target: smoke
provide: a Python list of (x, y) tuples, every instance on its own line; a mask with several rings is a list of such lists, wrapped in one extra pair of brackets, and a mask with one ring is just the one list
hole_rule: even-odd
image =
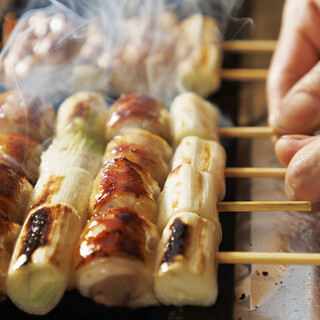
[[(117, 95), (130, 92), (141, 92), (150, 94), (168, 105), (174, 96), (181, 91), (186, 90), (185, 81), (181, 74), (187, 73), (189, 82), (194, 80), (189, 75), (192, 62), (195, 66), (200, 52), (195, 49), (204, 44), (214, 45), (218, 46), (220, 41), (227, 37), (235, 37), (244, 25), (252, 23), (250, 19), (239, 19), (235, 14), (241, 7), (241, 1), (231, 0), (197, 0), (108, 0), (30, 0), (24, 9), (19, 22), (0, 55), (1, 75), (2, 81), (7, 88), (16, 88), (23, 92), (38, 96), (52, 103), (57, 103), (67, 95), (80, 90), (94, 90), (107, 95)], [(220, 33), (215, 32), (215, 25), (203, 19), (191, 19), (190, 23), (181, 32), (181, 22), (194, 14), (199, 14), (212, 17), (218, 22)], [(209, 54), (216, 59), (216, 64), (220, 62), (218, 54), (210, 49)], [(192, 82), (191, 89), (197, 89)], [(204, 76), (198, 72), (197, 76)], [(236, 26), (230, 29), (230, 25)]]

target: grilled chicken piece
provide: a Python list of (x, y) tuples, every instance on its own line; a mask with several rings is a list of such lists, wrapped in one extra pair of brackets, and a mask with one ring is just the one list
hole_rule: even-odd
[(11, 222), (6, 218), (0, 214), (0, 273), (0, 302), (5, 299), (7, 295), (6, 284), (6, 279), (10, 261), (14, 247), (15, 242), (21, 230), (21, 226), (17, 223)]
[(121, 158), (117, 158), (109, 162), (105, 163), (96, 177), (90, 199), (90, 211), (94, 214), (108, 209), (114, 207), (127, 207), (140, 213), (152, 222), (156, 223), (158, 216), (158, 210), (156, 200), (160, 191), (158, 184), (154, 181), (148, 172), (138, 164), (134, 163), (123, 157)]
[(213, 221), (219, 224), (219, 218), (217, 210), (217, 197), (220, 187), (212, 174), (208, 172), (200, 171), (189, 165), (183, 164), (171, 171), (167, 179), (164, 187), (158, 199), (159, 207), (159, 215), (158, 224), (159, 230), (163, 230), (171, 217), (180, 212), (186, 211), (195, 213), (202, 217)]
[(218, 126), (218, 111), (213, 105), (196, 94), (189, 92), (181, 94), (175, 98), (171, 105), (170, 111), (171, 117), (171, 128), (173, 139), (173, 146), (177, 147), (183, 138), (187, 136), (195, 136), (204, 139), (219, 141), (217, 130)]
[(129, 95), (124, 95), (114, 102), (110, 109), (106, 130), (106, 138), (108, 142), (117, 135), (132, 127), (144, 129), (163, 138), (170, 143), (171, 138), (170, 131), (170, 115), (167, 109), (157, 100), (142, 94), (127, 94)]
[(52, 136), (54, 132), (55, 114), (53, 107), (37, 98), (34, 98), (26, 94), (22, 94), (17, 89), (0, 94), (0, 133), (20, 133), (29, 136), (38, 141), (44, 141)]
[(215, 255), (221, 241), (221, 230), (220, 225), (206, 219), (201, 218), (196, 214), (189, 212), (181, 212), (175, 216), (172, 217), (163, 232), (157, 251), (157, 264), (155, 278), (155, 292), (157, 297), (163, 304), (168, 305), (182, 306), (185, 305), (208, 306), (215, 304), (218, 292), (217, 279), (217, 264), (215, 261)]
[(13, 133), (4, 133), (0, 135), (0, 163), (4, 164), (13, 168), (19, 171), (22, 170), (30, 182), (34, 185), (38, 178), (39, 174), (39, 170), (40, 158), (43, 148), (39, 143), (39, 142), (30, 137), (21, 134)]
[(220, 47), (221, 37), (221, 33), (220, 28), (216, 20), (208, 16), (200, 14), (193, 14), (181, 21), (180, 32), (176, 48), (177, 62), (176, 70), (177, 86), (184, 89), (179, 92), (188, 91), (192, 91), (199, 95), (204, 97), (218, 89), (220, 85), (220, 72), (222, 60), (222, 52)]
[(217, 194), (217, 198), (219, 201), (223, 199), (225, 195), (225, 179), (226, 153), (224, 149), (218, 142), (209, 140), (201, 139), (195, 136), (190, 136), (183, 138), (181, 142), (176, 149), (172, 159), (172, 163), (171, 168), (173, 170), (182, 164), (188, 164), (192, 166), (199, 171), (203, 171), (212, 173), (217, 182), (219, 186), (218, 190), (216, 190)]
[(70, 276), (70, 271), (74, 262), (72, 258), (81, 234), (83, 224), (81, 219), (75, 209), (67, 205), (57, 204), (52, 206), (48, 205), (40, 208), (28, 214), (16, 243), (8, 272), (7, 283), (8, 296), (16, 305), (27, 313), (36, 314), (44, 314), (53, 309), (62, 297), (66, 289)]
[(157, 181), (160, 187), (163, 187), (165, 181), (169, 172), (169, 161), (172, 155), (172, 149), (165, 140), (147, 131), (137, 128), (132, 128), (118, 136), (117, 136), (108, 143), (104, 157), (104, 161), (109, 161), (119, 157), (124, 157), (133, 162), (138, 164), (147, 170), (151, 175), (153, 179)]
[(77, 257), (75, 277), (76, 286), (84, 296), (92, 298), (95, 302), (109, 306), (122, 306), (132, 308), (144, 307), (158, 304), (153, 292), (153, 283), (154, 255), (159, 238), (156, 226), (143, 217), (140, 213), (134, 211), (128, 208), (117, 207), (95, 214), (88, 222), (85, 229), (82, 234)]
[(91, 135), (91, 134), (104, 139), (105, 129), (105, 125), (107, 121), (107, 105), (102, 95), (94, 92), (84, 91), (82, 92), (78, 92), (70, 96), (61, 104), (57, 117), (57, 126), (56, 133), (58, 136), (63, 135), (67, 132), (77, 133), (80, 131)]
[(0, 163), (0, 214), (6, 217), (10, 221), (20, 224), (23, 222), (24, 216), (27, 210), (27, 206), (31, 192), (32, 192), (32, 186), (29, 182), (24, 175), (22, 171), (18, 171), (16, 168)]

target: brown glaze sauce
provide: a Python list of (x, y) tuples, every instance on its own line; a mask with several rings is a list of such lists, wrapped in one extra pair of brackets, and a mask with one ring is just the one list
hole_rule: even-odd
[(158, 121), (160, 114), (160, 106), (157, 100), (142, 94), (129, 94), (121, 97), (115, 101), (111, 108), (111, 116), (108, 125), (112, 127), (122, 122), (126, 121), (130, 119), (142, 119), (152, 121)]
[(116, 207), (100, 213), (94, 214), (86, 227), (82, 235), (78, 255), (78, 267), (100, 257), (123, 257), (133, 259), (137, 259), (144, 262), (145, 258), (144, 250), (146, 238), (145, 231), (146, 229), (150, 228), (149, 223), (137, 212), (128, 208), (120, 207)]
[(170, 227), (170, 237), (168, 241), (165, 246), (165, 250), (161, 263), (173, 263), (175, 259), (176, 256), (180, 254), (184, 254), (185, 248), (187, 245), (188, 238), (189, 232), (189, 226), (185, 224), (178, 218), (176, 218)]
[(3, 197), (7, 198), (8, 201), (16, 201), (15, 196), (18, 192), (20, 184), (21, 181), (25, 179), (24, 174), (23, 176), (22, 171), (18, 171), (14, 169), (14, 168), (2, 163), (0, 163), (0, 195)]
[(98, 191), (95, 197), (94, 206), (94, 212), (96, 212), (107, 202), (114, 196), (120, 195), (124, 193), (130, 193), (134, 194), (137, 199), (141, 196), (146, 196), (150, 197), (150, 194), (146, 188), (143, 180), (139, 172), (139, 171), (144, 170), (141, 166), (132, 162), (124, 157), (120, 157), (106, 163), (101, 170), (98, 177)]

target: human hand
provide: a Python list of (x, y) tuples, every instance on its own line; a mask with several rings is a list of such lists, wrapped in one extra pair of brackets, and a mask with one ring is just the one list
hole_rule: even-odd
[[(277, 48), (273, 57), (267, 83), (267, 95), (269, 111), (269, 122), (278, 134), (283, 135), (277, 142), (275, 146), (275, 151), (280, 162), (288, 167), (286, 177), (286, 185), (285, 189), (287, 197), (294, 200), (308, 200), (314, 203), (320, 203), (320, 194), (319, 190), (320, 184), (320, 137), (310, 137), (305, 134), (311, 134), (320, 127), (320, 39), (319, 35), (320, 25), (320, 0), (287, 0), (284, 8), (282, 24)], [(288, 135), (286, 134), (303, 134), (305, 135)]]

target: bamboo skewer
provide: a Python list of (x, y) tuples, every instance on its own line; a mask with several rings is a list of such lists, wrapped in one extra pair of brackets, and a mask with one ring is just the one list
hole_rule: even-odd
[(286, 168), (250, 168), (252, 167), (247, 168), (246, 167), (232, 168), (230, 167), (225, 169), (225, 177), (230, 178), (230, 177), (235, 178), (284, 178), (286, 173)]
[(217, 208), (219, 212), (242, 212), (263, 211), (311, 211), (311, 203), (307, 201), (234, 201), (230, 202), (225, 201), (217, 203)]
[(250, 69), (242, 68), (240, 69), (223, 69), (220, 71), (220, 75), (223, 80), (227, 80), (246, 81), (250, 81), (265, 80), (267, 77), (268, 73), (268, 69)]
[(274, 129), (268, 126), (262, 127), (256, 126), (258, 127), (224, 127), (218, 128), (218, 132), (219, 136), (224, 137), (235, 137), (239, 138), (246, 137), (270, 137), (275, 134)]
[(216, 261), (221, 264), (266, 264), (289, 265), (320, 265), (320, 253), (299, 253), (277, 252), (227, 252), (216, 252)]
[(277, 40), (229, 40), (231, 41), (226, 41), (221, 44), (221, 47), (224, 52), (248, 53), (272, 53), (275, 49), (277, 44)]

